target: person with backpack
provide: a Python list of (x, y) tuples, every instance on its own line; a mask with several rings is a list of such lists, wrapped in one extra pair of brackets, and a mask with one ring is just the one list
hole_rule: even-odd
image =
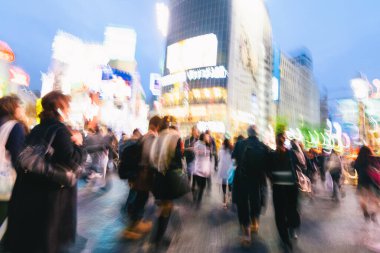
[[(184, 154), (186, 161), (187, 168), (188, 180), (191, 181), (192, 174), (194, 169), (194, 162), (195, 158), (194, 147), (195, 143), (198, 141), (199, 135), (199, 131), (197, 127), (198, 126), (193, 126), (191, 130), (191, 136), (186, 139), (185, 140), (184, 146), (185, 146)], [(194, 184), (196, 182), (193, 182), (193, 186)]]
[(149, 163), (149, 156), (153, 141), (157, 137), (159, 127), (161, 123), (161, 119), (159, 116), (155, 116), (150, 119), (148, 132), (143, 137), (137, 128), (133, 133), (133, 138), (129, 139), (123, 149), (119, 167), (119, 176), (123, 179), (128, 179), (129, 191), (127, 200), (123, 210), (127, 212), (129, 220), (129, 223), (127, 227), (123, 232), (123, 237), (127, 239), (140, 239), (142, 236), (150, 231), (152, 227), (152, 222), (143, 220), (144, 210), (146, 204), (149, 198), (149, 193), (152, 189), (153, 179), (154, 173)]
[[(25, 139), (25, 128), (22, 122), (24, 115), (23, 109), (21, 105), (21, 100), (15, 96), (7, 96), (0, 98), (0, 175), (0, 228), (2, 227), (5, 229), (2, 225), (7, 215), (8, 203), (10, 199), (14, 182), (16, 178), (16, 172), (15, 170), (17, 158), (23, 148)], [(0, 241), (2, 236), (0, 231)]]
[(341, 158), (338, 153), (335, 149), (332, 149), (331, 154), (326, 164), (326, 170), (331, 176), (333, 184), (333, 192), (332, 199), (338, 202), (340, 201), (340, 197), (344, 197), (344, 193), (341, 189), (342, 185), (341, 180), (343, 172), (343, 166)]
[(247, 139), (237, 142), (234, 150), (232, 154), (232, 158), (235, 159), (237, 167), (236, 170), (233, 184), (233, 188), (238, 214), (239, 222), (242, 229), (243, 237), (241, 241), (243, 246), (248, 246), (251, 242), (251, 232), (257, 233), (259, 228), (259, 219), (262, 209), (266, 202), (266, 191), (267, 187), (266, 182), (266, 174), (265, 174), (268, 163), (269, 148), (258, 139), (255, 126), (250, 126), (247, 131), (248, 135)]
[(298, 210), (298, 198), (299, 190), (297, 180), (296, 169), (297, 157), (293, 150), (288, 150), (285, 145), (286, 138), (285, 133), (278, 133), (276, 137), (276, 150), (270, 154), (270, 163), (268, 172), (268, 176), (272, 184), (273, 202), (277, 229), (281, 239), (282, 245), (285, 251), (292, 251), (292, 246), (291, 237), (295, 239), (297, 238), (295, 231), (300, 225), (300, 216)]

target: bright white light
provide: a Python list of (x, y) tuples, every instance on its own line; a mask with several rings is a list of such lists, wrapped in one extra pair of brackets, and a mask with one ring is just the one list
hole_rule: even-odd
[(351, 88), (353, 89), (354, 95), (357, 99), (364, 99), (368, 97), (369, 90), (369, 86), (366, 80), (365, 80), (361, 78), (351, 79)]
[(215, 34), (207, 34), (203, 35), (194, 37), (172, 44), (167, 47), (167, 60), (166, 67), (169, 69), (170, 73), (174, 73), (191, 69), (214, 66), (216, 66), (217, 56), (218, 42), (217, 38)]
[(156, 15), (158, 28), (161, 33), (164, 37), (166, 37), (168, 32), (168, 26), (170, 15), (168, 7), (163, 3), (156, 3)]
[(136, 44), (137, 38), (136, 32), (133, 29), (117, 27), (107, 27), (105, 32), (105, 36), (104, 45), (107, 51), (108, 55), (110, 59), (114, 59), (128, 61), (134, 61), (135, 59)]

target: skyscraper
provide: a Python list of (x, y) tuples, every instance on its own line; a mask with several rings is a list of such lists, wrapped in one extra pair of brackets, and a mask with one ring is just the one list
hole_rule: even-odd
[(272, 92), (272, 35), (270, 21), (263, 0), (169, 0), (170, 19), (167, 42), (161, 102), (163, 107), (163, 113), (168, 113), (176, 116), (183, 126), (189, 126), (196, 122), (202, 121), (203, 126), (210, 127), (214, 131), (228, 130), (237, 133), (244, 131), (249, 124), (255, 123), (262, 133), (266, 129), (273, 113)]

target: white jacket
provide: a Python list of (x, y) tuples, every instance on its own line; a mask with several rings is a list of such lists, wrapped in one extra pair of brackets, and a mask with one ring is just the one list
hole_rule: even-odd
[(211, 164), (212, 166), (211, 160), (210, 153), (210, 148), (206, 146), (206, 144), (202, 141), (197, 141), (194, 146), (195, 160), (194, 170), (193, 174), (198, 176), (207, 178), (210, 177), (211, 173)]
[(230, 150), (223, 147), (224, 148), (221, 148), (218, 155), (219, 159), (218, 168), (218, 177), (220, 180), (224, 180), (228, 179), (228, 173), (230, 169), (231, 169), (233, 164)]

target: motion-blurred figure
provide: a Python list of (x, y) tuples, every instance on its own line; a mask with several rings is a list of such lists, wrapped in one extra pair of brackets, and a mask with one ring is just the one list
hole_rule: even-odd
[(138, 142), (140, 155), (139, 153), (140, 160), (136, 169), (133, 173), (134, 175), (130, 176), (128, 180), (129, 186), (130, 187), (127, 201), (124, 210), (128, 212), (129, 222), (128, 227), (123, 231), (123, 236), (128, 239), (138, 239), (151, 230), (152, 226), (152, 222), (143, 220), (145, 206), (149, 198), (149, 193), (152, 189), (154, 173), (153, 169), (150, 165), (149, 158), (153, 142), (158, 135), (158, 130), (161, 123), (161, 117), (155, 116), (150, 119), (148, 132), (143, 137), (138, 129), (134, 130), (132, 138), (127, 141), (127, 146)]
[(62, 172), (58, 165), (69, 168), (76, 173), (83, 159), (83, 153), (80, 147), (83, 141), (81, 133), (70, 131), (64, 123), (68, 118), (70, 98), (57, 90), (49, 93), (42, 98), (43, 111), (40, 115), (41, 123), (33, 128), (26, 141), (27, 146), (31, 147), (52, 141), (51, 147), (54, 151), (47, 162), (51, 164), (49, 175), (44, 172), (37, 173), (31, 172), (27, 173), (21, 168), (17, 173), (17, 177), (9, 207), (8, 228), (5, 240), (6, 249), (10, 252), (65, 252), (75, 241), (76, 236), (77, 208), (77, 185), (63, 185), (54, 180), (54, 176)]
[[(170, 217), (173, 207), (173, 200), (184, 195), (189, 187), (187, 179), (187, 176), (183, 177), (187, 180), (179, 184), (181, 179), (178, 173), (182, 172), (182, 163), (184, 147), (178, 131), (176, 128), (176, 119), (171, 116), (165, 116), (162, 121), (161, 124), (158, 137), (153, 141), (150, 157), (151, 165), (156, 169), (156, 175), (154, 181), (153, 191), (158, 207), (158, 217), (155, 225), (155, 229), (152, 234), (151, 239), (151, 245), (156, 249), (160, 246), (165, 232), (167, 228)], [(186, 191), (180, 191), (181, 188)]]
[(203, 197), (204, 190), (206, 186), (206, 181), (211, 175), (212, 165), (210, 156), (211, 152), (210, 147), (206, 144), (210, 143), (210, 139), (208, 134), (202, 133), (199, 138), (199, 140), (195, 143), (194, 147), (195, 157), (195, 163), (193, 175), (193, 179), (196, 185), (196, 189), (197, 190), (193, 191), (194, 201), (197, 208), (199, 208)]
[(196, 126), (193, 126), (191, 130), (191, 136), (186, 139), (184, 143), (185, 149), (184, 154), (186, 161), (188, 178), (190, 182), (191, 180), (191, 178), (194, 168), (195, 157), (194, 148), (195, 143), (198, 141), (199, 136), (199, 132)]
[(237, 206), (239, 222), (241, 226), (243, 234), (242, 243), (245, 247), (251, 243), (251, 232), (257, 233), (259, 228), (259, 220), (262, 209), (266, 202), (266, 196), (267, 186), (265, 173), (268, 165), (269, 148), (258, 139), (255, 126), (250, 126), (247, 131), (248, 135), (247, 139), (237, 142), (231, 157), (235, 160), (237, 165), (233, 187), (234, 195)]
[[(232, 184), (229, 184), (228, 179), (230, 170), (233, 169), (232, 155), (232, 151), (233, 149), (229, 139), (226, 138), (223, 142), (223, 146), (222, 147), (219, 151), (218, 158), (219, 158), (218, 167), (218, 177), (220, 181), (222, 186), (223, 198), (223, 207), (226, 208), (229, 200), (231, 197), (232, 188)], [(228, 194), (227, 191), (227, 187), (228, 189)]]
[(300, 226), (300, 216), (298, 212), (298, 195), (299, 191), (297, 183), (295, 162), (297, 158), (293, 150), (288, 150), (285, 146), (286, 137), (284, 133), (279, 133), (276, 137), (276, 150), (271, 155), (270, 170), (268, 174), (272, 184), (273, 198), (276, 225), (285, 250), (290, 251), (292, 250), (292, 246), (291, 237), (296, 238), (295, 230)]
[(341, 197), (345, 196), (344, 195), (343, 191), (341, 190), (342, 186), (341, 180), (342, 176), (343, 165), (341, 159), (341, 158), (337, 152), (333, 149), (330, 156), (327, 161), (326, 166), (326, 170), (331, 176), (333, 183), (333, 193), (332, 197), (335, 201), (339, 202)]
[(372, 172), (376, 173), (376, 169), (379, 176), (380, 174), (380, 170), (379, 163), (376, 159), (372, 150), (368, 146), (363, 146), (360, 150), (357, 158), (354, 164), (354, 168), (358, 171), (358, 185), (359, 201), (365, 220), (368, 221), (372, 220), (373, 222), (377, 222), (376, 217), (376, 212), (379, 211), (380, 195), (380, 189), (378, 184), (371, 177), (371, 170), (375, 170)]
[(25, 127), (21, 122), (24, 116), (24, 112), (21, 105), (21, 100), (15, 96), (6, 96), (1, 98), (0, 99), (0, 154), (1, 163), (0, 166), (0, 188), (0, 227), (1, 227), (7, 215), (8, 203), (10, 199), (14, 182), (16, 178), (16, 170), (15, 172), (17, 158), (24, 147), (25, 135)]

